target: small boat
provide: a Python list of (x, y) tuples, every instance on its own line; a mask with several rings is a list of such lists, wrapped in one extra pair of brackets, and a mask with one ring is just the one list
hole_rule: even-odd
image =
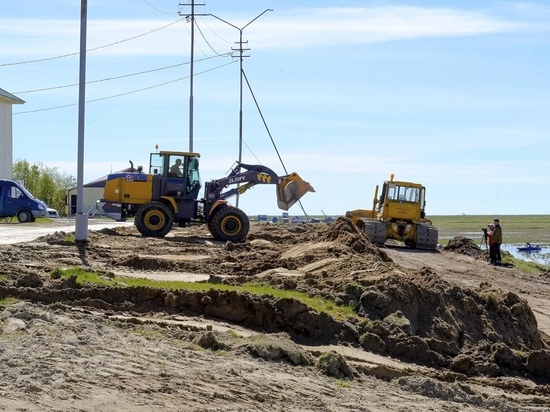
[(541, 247), (538, 245), (532, 245), (529, 243), (528, 242), (526, 246), (518, 247), (517, 250), (521, 252), (534, 252), (541, 251)]

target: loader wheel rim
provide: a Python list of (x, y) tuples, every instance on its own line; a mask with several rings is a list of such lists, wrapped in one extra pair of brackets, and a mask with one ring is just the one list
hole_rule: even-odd
[(234, 216), (227, 216), (222, 219), (221, 224), (221, 228), (224, 234), (228, 235), (232, 235), (240, 232), (241, 228), (242, 228), (242, 224), (241, 220)]
[(157, 210), (149, 210), (145, 215), (143, 220), (146, 227), (150, 230), (157, 230), (161, 228), (166, 224), (166, 220), (165, 216), (161, 211)]

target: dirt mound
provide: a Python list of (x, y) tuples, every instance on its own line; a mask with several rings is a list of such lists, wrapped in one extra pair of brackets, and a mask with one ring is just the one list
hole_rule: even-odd
[(458, 236), (450, 240), (443, 250), (449, 251), (460, 254), (470, 256), (477, 258), (483, 258), (487, 256), (487, 251), (483, 251), (472, 239), (466, 237)]
[(364, 361), (356, 357), (343, 357), (334, 352), (319, 351), (292, 343), (285, 334), (248, 334), (246, 330), (197, 318), (148, 314), (140, 317), (133, 314), (108, 312), (59, 304), (46, 306), (38, 303), (18, 302), (0, 307), (0, 333), (3, 341), (10, 342), (0, 349), (0, 361), (4, 367), (0, 379), (0, 392), (3, 410), (37, 412), (56, 410), (74, 410), (106, 412), (125, 412), (158, 410), (213, 411), (304, 412), (331, 411), (335, 412), (366, 411), (427, 410), (434, 411), (465, 410), (476, 412), (493, 410), (510, 411), (548, 411), (548, 392), (504, 377), (492, 381), (445, 378), (402, 364), (402, 369), (386, 380), (367, 374), (369, 366), (381, 373), (390, 370), (372, 362), (372, 357)]
[(315, 237), (320, 241), (333, 241), (350, 247), (355, 251), (361, 253), (367, 251), (378, 255), (378, 248), (372, 244), (364, 234), (347, 218), (338, 218), (333, 224), (327, 225), (323, 225), (319, 230)]
[(309, 233), (317, 231), (319, 226), (316, 224), (306, 223), (287, 225), (275, 225), (267, 223), (263, 224), (251, 225), (250, 231), (247, 237), (247, 241), (262, 240), (277, 244), (286, 244), (300, 237), (303, 237)]
[(270, 333), (285, 332), (291, 334), (297, 341), (336, 342), (340, 339), (352, 340), (353, 333), (347, 323), (336, 321), (325, 313), (319, 313), (295, 299), (277, 299), (270, 296), (258, 296), (245, 293), (227, 292), (212, 289), (207, 292), (197, 292), (182, 290), (170, 290), (146, 287), (79, 287), (70, 277), (68, 281), (56, 281), (48, 287), (37, 285), (30, 287), (0, 286), (0, 299), (12, 297), (37, 301), (49, 304), (64, 302), (71, 305), (92, 307), (97, 309), (118, 311), (183, 313), (199, 315), (228, 321)]
[(295, 365), (311, 366), (315, 364), (315, 360), (313, 356), (302, 347), (294, 343), (286, 333), (273, 333), (267, 338), (263, 335), (257, 335), (243, 339), (236, 345), (234, 349), (240, 352), (244, 352), (258, 358), (273, 362), (286, 362)]
[[(549, 364), (548, 341), (540, 334), (535, 317), (527, 302), (516, 294), (497, 290), (484, 283), (478, 288), (464, 288), (444, 281), (437, 271), (426, 267), (419, 269), (404, 268), (391, 260), (385, 251), (370, 243), (367, 237), (347, 219), (341, 218), (331, 224), (305, 224), (287, 225), (253, 224), (247, 241), (239, 244), (215, 242), (204, 226), (173, 229), (173, 235), (163, 239), (140, 237), (134, 227), (91, 232), (86, 245), (67, 241), (66, 234), (57, 233), (37, 241), (49, 243), (49, 248), (36, 248), (37, 243), (0, 246), (0, 271), (6, 276), (0, 285), (0, 298), (13, 297), (48, 303), (64, 303), (107, 311), (126, 311), (197, 315), (248, 327), (258, 332), (287, 333), (296, 342), (317, 345), (323, 343), (350, 345), (372, 352), (469, 376), (529, 376), (540, 381), (547, 379), (541, 366)], [(217, 275), (220, 283), (237, 284), (248, 282), (262, 282), (283, 290), (294, 290), (350, 307), (356, 314), (345, 321), (336, 320), (325, 313), (319, 313), (298, 300), (224, 291), (213, 289), (207, 292), (171, 291), (162, 288), (96, 287), (80, 288), (73, 282), (51, 280), (46, 269), (71, 265), (105, 271), (113, 270), (155, 273), (172, 272)], [(481, 251), (469, 238), (454, 238), (445, 250), (474, 257)], [(218, 348), (210, 335), (196, 344), (205, 347)], [(337, 374), (348, 376), (345, 365), (339, 365)]]
[[(66, 241), (69, 235), (70, 234), (63, 231), (56, 231), (55, 233), (39, 237), (34, 241), (37, 242), (45, 242), (50, 244), (64, 242)], [(67, 242), (70, 243), (72, 242)]]
[(137, 229), (133, 226), (129, 227), (121, 227), (109, 228), (101, 229), (96, 233), (100, 233), (105, 235), (114, 236), (121, 236), (130, 235), (135, 234), (133, 235), (138, 235)]
[(326, 375), (336, 377), (334, 378), (352, 379), (356, 373), (347, 363), (345, 358), (341, 355), (337, 353), (333, 352), (327, 352), (320, 356), (317, 362), (317, 368), (324, 372)]
[[(545, 365), (550, 365), (549, 345), (540, 334), (533, 314), (526, 302), (513, 293), (503, 293), (489, 289), (476, 291), (464, 290), (443, 281), (434, 273), (427, 269), (421, 272), (395, 272), (384, 275), (365, 276), (355, 284), (342, 290), (341, 299), (349, 295), (349, 303), (354, 304), (359, 317), (343, 322), (335, 320), (324, 313), (319, 313), (297, 300), (214, 290), (198, 292), (141, 287), (125, 288), (79, 287), (72, 281), (51, 282), (49, 288), (38, 282), (20, 282), (14, 286), (0, 285), (0, 298), (14, 297), (47, 303), (62, 303), (105, 310), (201, 315), (208, 318), (219, 319), (269, 333), (287, 332), (294, 341), (309, 344), (344, 344), (361, 345), (365, 350), (388, 355), (421, 364), (450, 370), (472, 376), (479, 375), (494, 376), (519, 374), (532, 376), (539, 381), (547, 379)], [(200, 342), (201, 346), (217, 345), (207, 342)]]
[[(540, 333), (533, 313), (525, 300), (510, 292), (506, 293), (486, 288), (475, 291), (452, 286), (443, 280), (428, 268), (417, 272), (395, 273), (365, 281), (355, 293), (360, 295), (359, 313), (369, 320), (359, 341), (365, 349), (407, 358), (416, 362), (444, 367), (470, 375), (480, 374), (494, 376), (509, 373), (532, 373), (527, 357), (519, 353), (530, 354), (542, 350), (546, 357), (546, 363), (550, 359), (549, 344)], [(508, 359), (501, 361), (494, 354), (500, 346)], [(547, 379), (543, 374), (538, 374), (536, 378)], [(460, 366), (456, 360), (461, 359)]]

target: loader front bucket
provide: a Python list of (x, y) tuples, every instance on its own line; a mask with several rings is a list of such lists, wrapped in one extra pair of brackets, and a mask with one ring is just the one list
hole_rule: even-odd
[(309, 183), (304, 181), (297, 173), (292, 173), (284, 177), (283, 177), (277, 185), (276, 189), (277, 193), (277, 204), (279, 208), (286, 211), (308, 192), (316, 192)]

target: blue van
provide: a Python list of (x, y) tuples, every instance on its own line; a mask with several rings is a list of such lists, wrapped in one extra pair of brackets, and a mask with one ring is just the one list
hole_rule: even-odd
[(37, 199), (25, 188), (17, 182), (9, 180), (0, 179), (0, 217), (12, 217), (17, 216), (18, 221), (22, 223), (35, 221), (36, 217), (43, 217), (47, 216), (47, 205), (42, 201)]

